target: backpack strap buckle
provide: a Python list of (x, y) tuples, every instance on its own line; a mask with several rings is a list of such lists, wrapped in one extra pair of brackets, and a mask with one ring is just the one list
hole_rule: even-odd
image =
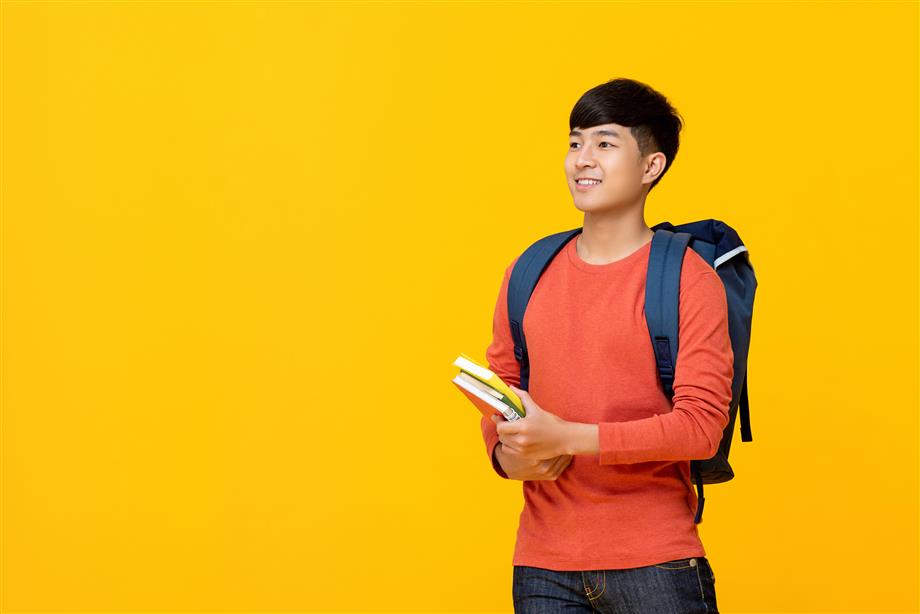
[(673, 378), (675, 372), (670, 347), (670, 341), (668, 337), (664, 336), (655, 336), (655, 353), (658, 370), (662, 378)]

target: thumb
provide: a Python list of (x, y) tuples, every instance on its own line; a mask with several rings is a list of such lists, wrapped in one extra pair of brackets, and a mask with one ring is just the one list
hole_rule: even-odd
[(525, 391), (514, 386), (509, 384), (509, 386), (512, 390), (516, 394), (519, 396), (529, 396), (529, 394)]
[(528, 391), (523, 390), (513, 386), (509, 386), (512, 390), (522, 401), (524, 403), (529, 406), (535, 404), (532, 399)]

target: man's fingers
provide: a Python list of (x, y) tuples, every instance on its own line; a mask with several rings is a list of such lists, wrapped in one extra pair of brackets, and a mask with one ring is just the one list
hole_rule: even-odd
[(550, 477), (555, 477), (559, 471), (562, 458), (557, 456), (556, 458), (550, 459), (543, 461), (546, 465), (546, 475)]
[(553, 459), (550, 471), (550, 475), (554, 477), (559, 476), (570, 463), (573, 457), (569, 455), (561, 455)]
[(520, 454), (520, 451), (508, 443), (504, 442), (502, 442), (503, 449), (511, 453), (512, 454)]

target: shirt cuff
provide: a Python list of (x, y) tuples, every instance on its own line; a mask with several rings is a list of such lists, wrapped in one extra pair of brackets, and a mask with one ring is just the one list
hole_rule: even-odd
[(487, 443), (487, 450), (494, 469), (503, 479), (510, 479), (502, 468), (495, 454), (495, 450), (500, 442), (499, 438), (497, 436), (493, 439), (491, 437)]

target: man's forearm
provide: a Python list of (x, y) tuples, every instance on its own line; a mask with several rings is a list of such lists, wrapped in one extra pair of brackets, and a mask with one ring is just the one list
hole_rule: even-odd
[(568, 430), (566, 440), (568, 443), (568, 454), (575, 455), (592, 455), (599, 454), (599, 428), (597, 424), (573, 422), (569, 422), (567, 426)]

